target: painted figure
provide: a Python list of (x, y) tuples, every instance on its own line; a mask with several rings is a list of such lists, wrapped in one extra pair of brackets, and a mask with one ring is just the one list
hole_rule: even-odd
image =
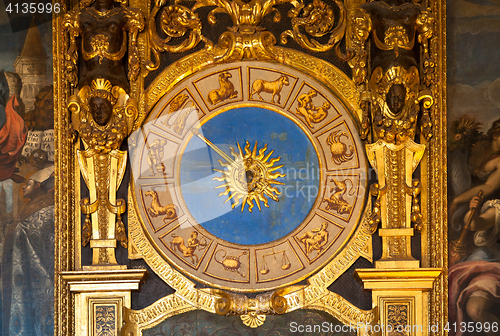
[(306, 254), (308, 255), (312, 252), (316, 250), (318, 254), (322, 251), (324, 246), (328, 243), (328, 238), (329, 234), (327, 230), (328, 226), (328, 222), (323, 222), (320, 228), (313, 229), (312, 231), (307, 231), (299, 240), (304, 246)]
[(34, 109), (27, 111), (23, 117), (25, 121), (26, 128), (29, 130), (45, 130), (54, 128), (54, 124), (53, 115), (54, 111), (53, 90), (53, 86), (51, 85), (42, 88), (36, 96), (34, 104)]
[(53, 320), (54, 306), (53, 302), (54, 258), (54, 166), (50, 166), (37, 172), (30, 177), (23, 188), (23, 197), (31, 200), (20, 213), (6, 228), (2, 258), (1, 272), (2, 288), (1, 304), (2, 316), (2, 335), (53, 335)]
[(14, 177), (14, 181), (20, 181), (15, 174), (17, 160), (20, 155), (26, 139), (27, 133), (22, 115), (24, 112), (24, 106), (20, 97), (20, 93), (22, 85), (19, 76), (16, 74), (0, 71), (0, 181)]
[[(500, 188), (500, 119), (493, 122), (486, 135), (479, 132), (479, 125), (474, 118), (464, 115), (452, 123), (449, 147), (450, 151), (449, 160), (451, 190), (450, 194), (455, 196), (450, 203), (449, 211), (450, 217), (450, 269), (449, 273), (450, 295), (449, 303), (450, 321), (460, 323), (469, 321), (492, 324), (500, 321), (498, 312), (500, 271), (500, 204), (499, 196)], [(484, 330), (487, 335), (497, 334), (491, 330)], [(468, 334), (457, 330), (456, 336)], [(456, 239), (459, 231), (461, 237)]]
[(324, 120), (328, 115), (328, 111), (331, 106), (329, 102), (325, 101), (321, 107), (316, 107), (313, 102), (313, 98), (317, 96), (317, 92), (314, 90), (310, 90), (310, 91), (299, 96), (297, 100), (298, 102), (298, 106), (296, 109), (297, 114), (303, 116), (311, 129), (315, 128), (311, 123), (318, 123)]
[[(470, 143), (471, 147), (466, 149), (471, 155), (470, 159), (468, 163), (464, 163), (462, 156), (455, 155), (457, 151), (453, 153), (456, 158), (452, 158), (450, 163), (454, 169), (459, 170), (457, 166), (467, 164), (474, 170), (470, 173), (461, 169), (464, 173), (469, 175), (464, 178), (456, 175), (451, 177), (455, 193), (459, 194), (451, 201), (449, 212), (453, 215), (459, 206), (467, 203), (482, 189), (484, 198), (491, 198), (491, 195), (500, 189), (500, 119), (497, 119), (488, 131), (485, 139), (476, 143)], [(477, 127), (470, 123), (469, 130), (464, 129), (463, 132), (469, 133), (473, 132), (471, 128)], [(454, 136), (457, 138), (464, 133), (457, 132)], [(472, 186), (473, 182), (477, 185)]]
[[(469, 211), (465, 217), (465, 221), (471, 220), (471, 229), (474, 233), (473, 239), (474, 249), (472, 253), (466, 257), (464, 261), (450, 268), (449, 276), (450, 290), (450, 320), (459, 323), (472, 321), (485, 327), (494, 323), (500, 324), (500, 319), (498, 312), (498, 305), (500, 298), (500, 199), (488, 200), (481, 206), (481, 199), (476, 195), (470, 202)], [(485, 334), (490, 336), (499, 334), (491, 328), (485, 329)], [(459, 336), (465, 334), (458, 328), (456, 335)], [(471, 210), (481, 208), (480, 212)], [(454, 329), (449, 335), (455, 335)]]

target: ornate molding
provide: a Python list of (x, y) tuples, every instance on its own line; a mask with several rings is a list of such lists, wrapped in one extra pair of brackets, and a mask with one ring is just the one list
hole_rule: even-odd
[[(205, 42), (205, 50), (214, 54), (214, 62), (218, 63), (246, 59), (273, 60), (277, 57), (274, 49), (277, 37), (260, 26), (263, 18), (268, 15), (273, 14), (273, 21), (278, 23), (281, 19), (281, 12), (275, 7), (284, 3), (290, 3), (294, 8), (287, 13), (292, 19), (292, 30), (284, 31), (281, 35), (281, 42), (286, 43), (288, 38), (294, 39), (300, 46), (309, 51), (323, 52), (335, 48), (340, 58), (347, 59), (351, 55), (342, 55), (340, 48), (340, 42), (344, 38), (347, 24), (346, 13), (343, 2), (336, 0), (335, 3), (340, 13), (338, 23), (334, 19), (334, 12), (330, 5), (318, 0), (306, 6), (301, 1), (293, 0), (254, 0), (247, 2), (236, 0), (199, 0), (190, 8), (180, 5), (183, 1), (167, 6), (167, 2), (163, 0), (157, 0), (149, 18), (149, 29), (148, 34), (151, 44), (154, 61), (146, 63), (146, 68), (150, 71), (158, 69), (160, 62), (160, 52), (183, 52), (191, 50), (201, 42)], [(200, 8), (216, 6), (208, 15), (208, 22), (212, 25), (217, 23), (216, 14), (223, 13), (231, 17), (233, 26), (221, 35), (216, 45), (202, 35), (202, 28), (201, 21), (195, 11)], [(321, 38), (329, 35), (327, 43), (323, 44), (312, 38)], [(180, 38), (187, 37), (177, 44), (169, 44), (173, 38)], [(155, 27), (159, 24), (165, 37), (160, 37)], [(304, 29), (307, 34), (301, 33)]]
[[(134, 129), (140, 126), (147, 113), (158, 101), (162, 94), (171, 89), (183, 75), (192, 73), (216, 63), (246, 58), (253, 58), (279, 62), (314, 75), (331, 90), (341, 93), (349, 110), (354, 111), (354, 119), (360, 123), (360, 130), (366, 129), (366, 102), (371, 101), (372, 96), (358, 90), (352, 81), (326, 62), (314, 60), (306, 54), (275, 46), (276, 40), (269, 32), (254, 31), (257, 43), (249, 45), (244, 45), (253, 39), (236, 38), (237, 34), (249, 33), (238, 30), (228, 31), (215, 46), (197, 32), (197, 20), (193, 9), (179, 5), (170, 6), (167, 14), (161, 14), (166, 5), (158, 0), (156, 18), (171, 17), (160, 28), (169, 30), (172, 38), (177, 34), (188, 38), (188, 46), (206, 42), (205, 49), (191, 55), (164, 71), (144, 93), (139, 106), (139, 115), (134, 124)], [(429, 91), (420, 91), (417, 100), (425, 114), (431, 117), (421, 125), (423, 133), (430, 134), (430, 118), (434, 122), (433, 138), (426, 143), (428, 150), (424, 153), (421, 164), (422, 177), (420, 182), (422, 187), (421, 198), (423, 229), (422, 233), (423, 249), (423, 263), (435, 267), (446, 266), (446, 181), (441, 174), (445, 167), (446, 153), (445, 135), (446, 131), (445, 98), (444, 3), (432, 0), (429, 4), (430, 10), (424, 10), (418, 18), (423, 49), (422, 88)], [(77, 162), (73, 160), (76, 151), (66, 132), (70, 123), (66, 111), (65, 102), (71, 91), (72, 69), (76, 64), (70, 56), (75, 54), (69, 48), (71, 41), (63, 36), (62, 17), (53, 20), (54, 52), (58, 59), (54, 64), (55, 78), (56, 124), (56, 195), (57, 223), (56, 270), (69, 270), (78, 267), (79, 249), (74, 247), (79, 236), (73, 232), (78, 226), (78, 204), (75, 200), (79, 180)], [(318, 273), (311, 277), (308, 287), (292, 287), (280, 293), (287, 301), (287, 311), (296, 307), (325, 310), (345, 323), (352, 319), (370, 320), (371, 316), (376, 316), (376, 310), (368, 311), (357, 310), (342, 303), (343, 299), (325, 290), (325, 286), (335, 280), (342, 271), (342, 267), (349, 267), (360, 255), (370, 260), (371, 245), (369, 225), (364, 225), (365, 233), (352, 237), (353, 245), (347, 245), (345, 253), (336, 257)], [(150, 254), (149, 261), (160, 268), (169, 284), (183, 289), (140, 311), (128, 313), (132, 316), (134, 330), (141, 330), (159, 323), (169, 316), (194, 309), (202, 304), (209, 311), (216, 313), (215, 304), (223, 295), (203, 292), (201, 301), (194, 297), (201, 292), (180, 273), (162, 264)], [(59, 308), (56, 314), (56, 332), (60, 335), (70, 334), (72, 327), (67, 318), (74, 315), (72, 299), (60, 276), (56, 276), (55, 287)], [(446, 276), (442, 274), (434, 284), (430, 297), (431, 318), (442, 321), (446, 316), (446, 301), (447, 289)], [(314, 35), (294, 34), (303, 48), (335, 48), (338, 44), (326, 46), (314, 44)], [(304, 28), (311, 17), (305, 13), (306, 8), (294, 7), (295, 28), (300, 27)], [(361, 79), (368, 60), (361, 57), (350, 63), (360, 65), (360, 72), (354, 67), (356, 84), (367, 83)], [(131, 84), (134, 88), (131, 92), (140, 93), (142, 89), (139, 84), (152, 64), (142, 60), (143, 68), (137, 81)], [(130, 234), (138, 234), (141, 225), (134, 216), (135, 208), (130, 207)], [(138, 51), (147, 61), (152, 50), (138, 42)], [(170, 42), (164, 40), (155, 47), (158, 54), (163, 51)], [(153, 37), (146, 41), (146, 32), (136, 38), (152, 45)], [(430, 188), (443, 196), (438, 199), (429, 197)], [(354, 38), (348, 37), (348, 47), (356, 48)], [(319, 22), (332, 26), (327, 17), (323, 16)], [(212, 14), (227, 12), (218, 6)], [(425, 105), (422, 101), (431, 98), (434, 103)], [(236, 23), (251, 22), (253, 18), (249, 17)], [(407, 184), (404, 191), (408, 195), (412, 186)], [(258, 320), (257, 315), (248, 317), (248, 321)], [(347, 15), (352, 15), (352, 6), (348, 5)], [(429, 222), (434, 223), (435, 229), (429, 231)], [(137, 244), (146, 244), (147, 241), (137, 240)], [(434, 22), (428, 13), (436, 15)], [(310, 28), (314, 34), (323, 33)], [(312, 298), (317, 300), (305, 305)], [(331, 30), (325, 36), (334, 35)], [(371, 215), (376, 214), (376, 205)]]

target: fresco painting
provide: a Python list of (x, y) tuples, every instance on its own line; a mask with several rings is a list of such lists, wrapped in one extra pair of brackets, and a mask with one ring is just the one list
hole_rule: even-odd
[(16, 335), (53, 335), (54, 231), (54, 129), (53, 104), (51, 34), (51, 22), (38, 25), (35, 18), (24, 18), (25, 24), (24, 29), (14, 28), (4, 9), (0, 7), (0, 43), (3, 47), (0, 53), (0, 249), (1, 253), (0, 302), (0, 334), (5, 336)]
[[(473, 322), (482, 324), (483, 329), (480, 334), (491, 335), (497, 334), (490, 326), (500, 322), (500, 140), (500, 69), (498, 65), (498, 53), (494, 52), (500, 42), (500, 2), (492, 0), (448, 0), (448, 134), (449, 228), (450, 256), (449, 263), (449, 323)], [(473, 335), (458, 328), (450, 329), (450, 335)]]

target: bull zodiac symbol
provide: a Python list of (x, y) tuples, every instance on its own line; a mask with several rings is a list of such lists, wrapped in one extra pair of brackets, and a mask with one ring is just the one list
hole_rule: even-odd
[(351, 184), (351, 190), (349, 194), (351, 196), (354, 189), (352, 181), (349, 179), (345, 179), (344, 181), (340, 181), (335, 178), (329, 182), (335, 182), (335, 187), (331, 188), (330, 192), (336, 191), (328, 198), (324, 198), (323, 201), (327, 203), (326, 210), (333, 210), (340, 214), (346, 214), (351, 211), (352, 207), (349, 203), (345, 201), (343, 197), (347, 190), (346, 181), (349, 181)]
[(347, 151), (347, 145), (339, 140), (344, 135), (347, 139), (349, 135), (345, 132), (340, 130), (330, 134), (327, 139), (327, 143), (330, 147), (330, 150), (332, 155), (332, 159), (335, 164), (340, 165), (352, 159), (354, 155), (354, 150), (353, 146), (349, 145), (349, 154)]
[[(214, 259), (215, 261), (223, 266), (225, 271), (235, 272), (237, 273), (243, 277), (245, 277), (244, 273), (240, 273), (240, 269), (241, 265), (240, 258), (243, 255), (247, 255), (246, 251), (242, 252), (239, 256), (228, 256), (226, 251), (222, 249), (219, 250), (215, 252)], [(219, 252), (223, 252), (222, 261), (217, 260), (217, 255)]]
[(173, 219), (177, 217), (176, 208), (174, 204), (168, 204), (164, 206), (160, 204), (158, 195), (156, 191), (153, 189), (146, 191), (145, 196), (153, 197), (152, 198), (151, 206), (147, 208), (148, 213), (153, 217), (161, 216), (162, 215), (167, 215), (163, 218), (163, 222), (168, 219)]
[[(173, 238), (170, 243), (171, 249), (175, 252), (176, 248), (182, 253), (185, 258), (191, 257), (191, 261), (193, 264), (197, 264), (199, 260), (198, 256), (195, 254), (196, 250), (200, 251), (204, 249), (207, 245), (206, 241), (202, 236), (201, 240), (202, 241), (198, 240), (198, 231), (192, 231), (190, 238), (187, 242), (187, 247), (184, 243), (184, 239), (182, 237), (171, 234)], [(194, 261), (196, 257), (196, 262)]]
[(289, 81), (287, 76), (283, 75), (275, 81), (269, 82), (264, 80), (258, 79), (253, 82), (252, 87), (252, 92), (250, 98), (256, 93), (260, 99), (265, 100), (261, 97), (260, 93), (264, 92), (267, 93), (271, 93), (272, 97), (271, 102), (274, 103), (275, 96), (277, 96), (277, 104), (280, 104), (280, 98), (281, 98), (280, 94), (283, 87), (289, 85)]

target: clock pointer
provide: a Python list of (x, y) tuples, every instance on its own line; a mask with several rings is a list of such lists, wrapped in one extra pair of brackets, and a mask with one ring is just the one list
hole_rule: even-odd
[(214, 189), (225, 188), (218, 196), (228, 196), (224, 203), (232, 200), (231, 206), (233, 208), (241, 202), (241, 212), (247, 204), (250, 213), (255, 203), (261, 212), (261, 206), (260, 202), (263, 202), (265, 207), (269, 207), (267, 197), (270, 197), (273, 201), (279, 202), (277, 195), (282, 194), (274, 185), (283, 185), (284, 183), (276, 179), (287, 175), (276, 171), (284, 165), (274, 166), (275, 163), (280, 160), (280, 157), (270, 159), (274, 151), (272, 151), (266, 154), (267, 144), (259, 150), (256, 142), (254, 148), (250, 150), (250, 144), (247, 140), (243, 151), (238, 143), (238, 153), (231, 147), (231, 154), (234, 158), (232, 158), (202, 135), (199, 128), (192, 130), (193, 134), (197, 136), (225, 160), (218, 160), (221, 166), (227, 169), (213, 169), (223, 175), (212, 179), (223, 183)]
[(238, 166), (238, 164), (229, 156), (223, 151), (202, 135), (198, 128), (196, 128), (192, 130), (193, 134), (200, 138), (203, 141), (211, 148), (233, 166)]

